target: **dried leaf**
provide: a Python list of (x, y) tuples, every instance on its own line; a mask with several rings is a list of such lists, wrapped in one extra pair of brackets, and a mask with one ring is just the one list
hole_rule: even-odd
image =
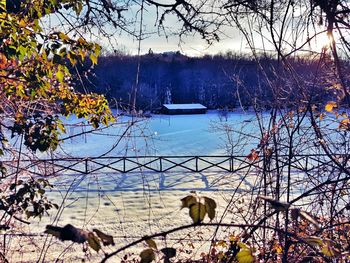
[(145, 241), (149, 247), (154, 249), (157, 250), (157, 246), (154, 240), (150, 239), (148, 239)]
[(307, 212), (300, 210), (299, 213), (300, 217), (304, 219), (314, 225), (318, 231), (320, 229), (319, 222), (307, 213)]
[(208, 214), (208, 218), (209, 216), (210, 220), (213, 220), (215, 217), (215, 210), (217, 206), (215, 201), (213, 199), (206, 197), (204, 197), (205, 202), (206, 211)]
[(164, 255), (166, 259), (168, 259), (172, 258), (176, 256), (176, 249), (170, 247), (166, 247), (166, 248), (161, 249), (161, 251)]
[(346, 119), (341, 120), (339, 124), (339, 129), (348, 130), (350, 127), (350, 121), (347, 117)]
[(322, 246), (323, 244), (323, 242), (321, 238), (314, 236), (311, 236), (303, 238), (304, 241), (310, 245), (315, 246)]
[(181, 199), (182, 205), (181, 209), (184, 208), (190, 208), (190, 206), (196, 203), (197, 203), (197, 197), (193, 195), (189, 195)]
[(62, 227), (52, 226), (53, 225), (48, 225), (47, 224), (45, 233), (53, 235), (59, 238), (60, 240), (65, 241), (72, 241), (78, 243), (83, 243), (87, 240), (89, 236), (89, 232), (79, 228), (77, 228), (70, 224), (65, 225), (62, 229)]
[(278, 200), (276, 200), (267, 196), (259, 196), (257, 197), (266, 201), (270, 204), (272, 208), (278, 211), (286, 211), (290, 206), (290, 204), (286, 202), (282, 202)]
[(155, 261), (155, 255), (154, 251), (151, 248), (143, 250), (140, 254), (141, 261), (139, 262), (144, 263), (149, 263), (153, 261), (154, 259)]
[(259, 154), (260, 152), (254, 149), (252, 149), (250, 155), (249, 153), (246, 157), (248, 160), (253, 162), (254, 161), (258, 160), (259, 158)]
[(340, 251), (334, 247), (335, 243), (331, 240), (327, 239), (325, 240), (323, 240), (322, 248), (321, 250), (324, 255), (328, 257), (334, 257), (339, 255), (340, 253)]
[(104, 246), (113, 245), (115, 245), (113, 237), (114, 236), (108, 235), (97, 229), (93, 229), (93, 230), (96, 234), (102, 241)]
[(95, 236), (93, 232), (89, 232), (88, 235), (88, 239), (87, 239), (89, 246), (97, 252), (101, 249), (101, 245), (99, 240), (97, 236)]

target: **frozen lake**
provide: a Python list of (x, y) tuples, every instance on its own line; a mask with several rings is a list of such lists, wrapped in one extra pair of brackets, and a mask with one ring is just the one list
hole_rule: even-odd
[[(228, 131), (237, 144), (233, 149), (234, 153), (238, 155), (243, 155), (249, 153), (250, 149), (258, 144), (258, 139), (253, 137), (258, 131), (254, 122), (255, 114), (241, 112), (233, 113), (229, 113), (227, 119), (220, 117), (217, 111), (210, 111), (206, 114), (196, 115), (154, 115), (148, 119), (138, 120), (131, 126), (132, 118), (123, 116), (117, 119), (117, 123), (111, 127), (80, 137), (66, 140), (62, 146), (62, 150), (72, 156), (99, 156), (105, 154), (108, 156), (153, 155), (216, 155), (229, 153), (231, 149), (227, 149), (228, 137)], [(70, 136), (71, 135), (88, 130), (86, 126), (73, 126), (67, 129)], [(247, 135), (253, 135), (247, 140), (243, 140), (241, 132)], [(69, 123), (77, 123), (77, 119), (72, 118), (65, 120)], [(242, 147), (244, 143), (248, 143), (247, 147)], [(125, 137), (119, 142), (121, 136)]]

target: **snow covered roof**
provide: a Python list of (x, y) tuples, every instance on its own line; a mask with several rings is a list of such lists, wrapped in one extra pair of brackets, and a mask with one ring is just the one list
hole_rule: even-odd
[(164, 104), (162, 105), (168, 109), (175, 110), (179, 109), (183, 110), (190, 109), (206, 109), (208, 108), (203, 105), (198, 103), (195, 103), (191, 104)]

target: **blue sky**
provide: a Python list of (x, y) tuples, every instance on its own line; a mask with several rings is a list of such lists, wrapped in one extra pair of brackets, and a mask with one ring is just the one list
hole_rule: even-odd
[[(210, 45), (197, 34), (193, 33), (180, 39), (177, 34), (180, 24), (176, 17), (172, 15), (167, 16), (165, 22), (166, 32), (168, 33), (167, 38), (163, 32), (158, 32), (156, 12), (154, 8), (147, 6), (144, 14), (143, 31), (148, 35), (141, 43), (141, 54), (146, 54), (150, 48), (155, 53), (159, 53), (169, 51), (178, 51), (189, 56), (201, 56), (207, 54), (213, 54), (224, 53), (231, 51), (238, 53), (250, 53), (250, 49), (242, 34), (233, 26), (227, 26), (222, 28), (220, 35), (220, 41)], [(129, 35), (113, 29), (110, 25), (105, 25), (104, 29), (113, 34), (113, 38), (106, 38), (100, 35), (98, 30), (94, 30), (95, 36), (91, 36), (85, 32), (83, 34), (87, 39), (97, 42), (107, 50), (111, 51), (116, 50), (124, 52), (128, 54), (137, 54), (138, 42), (136, 38)], [(273, 46), (268, 41), (269, 32), (253, 32), (254, 44), (257, 49), (274, 50)], [(140, 18), (139, 5), (130, 6), (126, 14), (127, 19), (135, 21), (130, 25), (130, 29), (138, 32)], [(320, 51), (322, 47), (327, 41), (325, 33), (319, 40), (317, 44), (312, 43), (312, 49), (316, 51)], [(47, 23), (52, 22), (62, 29), (61, 25), (62, 19), (51, 17), (42, 22)], [(298, 36), (298, 42), (305, 40), (306, 36), (305, 32)]]

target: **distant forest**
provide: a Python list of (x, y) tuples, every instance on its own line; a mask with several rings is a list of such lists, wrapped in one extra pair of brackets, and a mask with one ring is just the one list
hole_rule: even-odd
[[(287, 107), (294, 102), (298, 101), (298, 88), (286, 77), (285, 81), (278, 83), (266, 82), (266, 76), (270, 79), (273, 74), (278, 74), (278, 62), (272, 58), (265, 57), (260, 59), (259, 64), (254, 60), (246, 56), (240, 56), (230, 53), (224, 55), (195, 57), (187, 57), (178, 52), (168, 52), (160, 54), (150, 53), (139, 57), (120, 54), (110, 55), (101, 57), (97, 66), (90, 71), (89, 84), (95, 88), (91, 91), (105, 94), (113, 106), (127, 109), (130, 101), (132, 87), (135, 86), (138, 61), (140, 58), (140, 72), (137, 96), (137, 109), (148, 110), (152, 111), (158, 109), (164, 103), (201, 103), (211, 109), (246, 107), (250, 106), (257, 102), (264, 107), (269, 107), (273, 101), (279, 101), (283, 107)], [(312, 83), (312, 78), (321, 71), (317, 68), (317, 63), (305, 58), (295, 58), (290, 62), (295, 71), (306, 81), (310, 81), (310, 97), (315, 103), (328, 98), (321, 87), (315, 87)], [(274, 94), (272, 86), (280, 85), (284, 87), (286, 93)], [(295, 90), (292, 94), (289, 90)]]

